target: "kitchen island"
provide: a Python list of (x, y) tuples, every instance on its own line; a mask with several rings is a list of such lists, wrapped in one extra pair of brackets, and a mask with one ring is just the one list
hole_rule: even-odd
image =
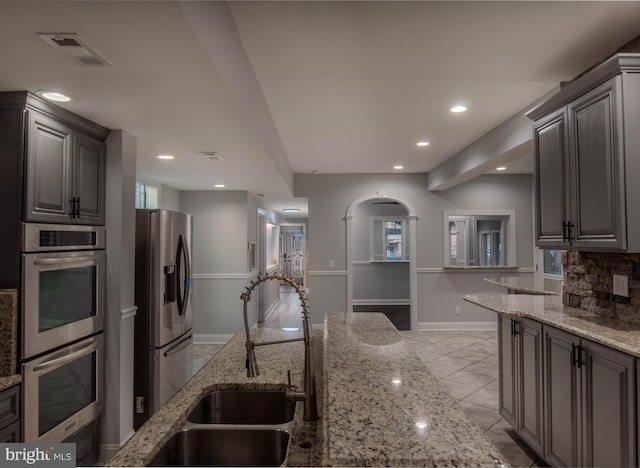
[[(364, 313), (351, 314), (337, 313), (328, 315), (323, 337), (323, 353), (316, 361), (325, 363), (316, 367), (320, 421), (304, 422), (302, 402), (297, 406), (285, 466), (492, 466), (501, 462), (500, 454), (406, 345), (397, 331), (384, 315)], [(255, 348), (261, 374), (256, 378), (247, 378), (245, 366), (245, 336), (241, 332), (233, 338), (162, 408), (144, 425), (109, 462), (108, 466), (141, 466), (147, 464), (170, 435), (184, 424), (186, 416), (203, 395), (216, 388), (285, 388), (287, 368), (291, 370), (293, 382), (302, 382), (304, 348), (301, 342), (289, 343)], [(300, 335), (275, 329), (252, 330), (256, 342), (294, 337)]]

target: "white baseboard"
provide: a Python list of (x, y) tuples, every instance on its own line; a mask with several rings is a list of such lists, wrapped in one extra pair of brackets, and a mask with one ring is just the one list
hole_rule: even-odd
[(493, 321), (488, 322), (419, 322), (418, 327), (418, 331), (454, 330), (497, 330), (497, 322)]
[(194, 344), (226, 344), (235, 334), (194, 334)]
[(99, 461), (101, 467), (120, 450), (126, 443), (136, 432), (132, 430), (124, 439), (120, 444), (100, 444), (100, 457)]

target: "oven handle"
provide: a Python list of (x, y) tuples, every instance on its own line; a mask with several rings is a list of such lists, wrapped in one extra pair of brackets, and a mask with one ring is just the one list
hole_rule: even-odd
[(32, 262), (37, 265), (46, 265), (65, 264), (69, 264), (86, 262), (91, 261), (91, 262), (95, 261), (97, 257), (91, 256), (75, 256), (77, 257), (59, 258), (46, 258), (36, 259)]
[(72, 361), (81, 356), (89, 351), (92, 351), (97, 349), (99, 345), (99, 341), (95, 341), (91, 342), (79, 349), (63, 356), (56, 358), (50, 360), (39, 364), (33, 367), (33, 371), (36, 372), (47, 369), (53, 367), (60, 366)]
[(164, 353), (164, 356), (167, 357), (178, 352), (183, 349), (187, 347), (190, 343), (189, 343), (192, 338), (193, 334), (189, 334), (188, 336), (178, 342), (172, 347)]

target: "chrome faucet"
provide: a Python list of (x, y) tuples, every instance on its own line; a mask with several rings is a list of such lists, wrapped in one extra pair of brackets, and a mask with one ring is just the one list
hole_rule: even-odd
[[(304, 421), (318, 420), (314, 363), (312, 348), (310, 316), (309, 311), (308, 301), (295, 281), (288, 277), (274, 273), (260, 276), (247, 287), (241, 295), (243, 302), (244, 322), (247, 341), (246, 340), (247, 361), (247, 377), (255, 377), (259, 375), (259, 371), (255, 353), (255, 347), (274, 344), (279, 344), (300, 341), (304, 341), (305, 350), (304, 363), (304, 392), (297, 391), (291, 386), (290, 375), (288, 381), (287, 397), (294, 401), (304, 401)], [(269, 280), (276, 280), (284, 282), (294, 288), (299, 297), (302, 306), (303, 324), (303, 337), (291, 339), (255, 343), (251, 338), (246, 306), (251, 299), (251, 292), (260, 284)]]

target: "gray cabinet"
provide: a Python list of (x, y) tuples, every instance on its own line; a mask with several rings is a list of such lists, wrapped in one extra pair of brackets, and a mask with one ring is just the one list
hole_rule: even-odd
[(544, 426), (545, 442), (544, 459), (554, 466), (636, 466), (636, 433), (635, 380), (635, 359), (628, 355), (548, 326), (544, 326)]
[(640, 119), (640, 73), (640, 54), (621, 54), (611, 59), (566, 87), (546, 102), (527, 114), (533, 120), (534, 164), (534, 190), (536, 246), (547, 249), (562, 249), (640, 252), (640, 222), (627, 215), (626, 204), (637, 199), (640, 193), (634, 178), (640, 168), (640, 138), (634, 135)]
[(36, 222), (84, 224), (104, 224), (104, 205), (106, 158), (105, 144), (100, 141), (74, 129), (60, 120), (50, 117), (35, 110), (29, 110), (28, 114), (26, 172), (26, 195), (25, 220)]
[(16, 385), (0, 392), (0, 443), (12, 443), (21, 441), (20, 432), (20, 385)]
[[(15, 247), (19, 252), (20, 221), (50, 223), (103, 225), (104, 219), (106, 169), (106, 148), (104, 142), (110, 130), (62, 108), (24, 91), (0, 92), (0, 156), (4, 168), (0, 176), (0, 198), (16, 201), (0, 205), (0, 218), (5, 220), (4, 230), (0, 235), (0, 240), (10, 253)], [(0, 276), (6, 286), (15, 285), (19, 272), (12, 257), (0, 255), (0, 262), (4, 265), (10, 265), (9, 272)]]
[(500, 414), (516, 431), (521, 438), (539, 455), (543, 456), (543, 409), (542, 394), (543, 390), (542, 379), (542, 325), (535, 321), (523, 318), (511, 318), (499, 315), (498, 320), (499, 342), (499, 363), (500, 383), (499, 394)]

